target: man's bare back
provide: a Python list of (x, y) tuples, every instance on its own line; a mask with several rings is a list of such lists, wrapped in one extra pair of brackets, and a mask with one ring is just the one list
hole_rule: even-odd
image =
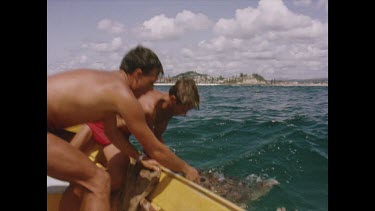
[[(163, 92), (156, 90), (151, 90), (144, 94), (139, 97), (138, 100), (142, 107), (145, 114), (146, 119), (147, 123), (152, 130), (156, 127), (161, 126), (168, 123), (168, 122), (173, 116), (184, 115), (191, 109), (195, 107), (191, 105), (186, 105), (176, 102), (178, 101), (177, 96), (171, 95), (167, 92)], [(120, 127), (125, 134), (129, 132), (126, 128), (126, 124), (122, 118), (118, 116), (117, 122), (119, 128)], [(185, 79), (180, 81), (187, 81)], [(193, 85), (189, 85), (189, 87)]]
[(117, 101), (113, 100), (125, 99), (137, 104), (135, 97), (152, 88), (154, 81), (158, 78), (158, 74), (155, 70), (146, 80), (148, 80), (146, 86), (130, 89), (129, 84), (128, 77), (124, 71), (102, 71), (86, 69), (79, 69), (81, 70), (69, 71), (49, 77), (47, 81), (47, 124), (48, 128), (61, 128), (79, 124), (84, 122), (101, 120), (118, 112)]
[[(120, 133), (116, 125), (116, 115), (120, 115), (127, 123), (127, 127), (141, 144), (146, 152), (167, 167), (176, 171), (190, 173), (197, 176), (196, 170), (174, 155), (170, 149), (159, 143), (153, 133), (147, 126), (145, 119), (144, 113), (136, 97), (151, 89), (158, 76), (158, 72), (155, 68), (147, 75), (142, 76), (142, 71), (138, 68), (133, 74), (125, 74), (122, 70), (110, 72), (103, 72), (85, 69), (65, 72), (48, 78), (47, 83), (48, 88), (47, 99), (47, 124), (48, 130), (51, 130), (92, 121), (102, 120), (103, 121), (106, 134), (120, 150), (135, 158), (137, 153), (129, 145)], [(175, 157), (175, 160), (171, 161), (170, 156)]]
[[(47, 175), (73, 184), (64, 196), (71, 199), (61, 210), (109, 210), (110, 179), (108, 173), (97, 167), (88, 159), (86, 155), (78, 150), (58, 136), (54, 134), (53, 130), (93, 121), (103, 120), (104, 131), (113, 144), (124, 153), (138, 160), (139, 153), (133, 150), (122, 136), (116, 125), (116, 115), (120, 115), (128, 124), (128, 128), (153, 160), (142, 162), (146, 167), (155, 169), (155, 165), (160, 165), (156, 160), (171, 170), (182, 172), (193, 180), (198, 180), (199, 176), (198, 172), (192, 167), (179, 158), (168, 148), (159, 142), (147, 125), (142, 108), (136, 98), (138, 96), (152, 89), (153, 85), (157, 79), (159, 73), (163, 71), (162, 65), (156, 55), (149, 49), (139, 46), (126, 53), (118, 71), (109, 72), (85, 69), (64, 72), (48, 77), (47, 82)], [(83, 192), (83, 199), (78, 201), (71, 193)]]
[[(155, 90), (151, 90), (139, 97), (138, 100), (143, 109), (146, 119), (147, 124), (154, 133), (156, 137), (161, 143), (165, 143), (162, 136), (167, 127), (169, 120), (174, 116), (181, 115), (185, 115), (190, 109), (199, 107), (199, 94), (194, 80), (188, 79), (179, 79), (174, 86), (170, 87), (169, 92), (163, 92)], [(101, 164), (106, 167), (111, 176), (111, 186), (112, 190), (117, 190), (122, 182), (128, 163), (128, 154), (121, 153), (117, 147), (113, 145), (103, 132), (103, 122), (92, 122), (85, 125), (84, 124), (71, 142), (72, 145), (80, 149), (87, 154), (90, 154), (96, 143), (102, 146), (103, 153), (106, 159), (101, 161)], [(117, 126), (121, 131), (125, 139), (129, 140), (131, 133), (128, 128), (125, 120), (119, 115), (117, 115)]]
[[(143, 94), (152, 88), (160, 72), (163, 73), (163, 68), (156, 54), (149, 49), (142, 46), (137, 46), (126, 54), (121, 63), (120, 70), (109, 72), (86, 69), (68, 71), (47, 77), (47, 175), (62, 180), (70, 182), (72, 185), (63, 197), (70, 203), (60, 206), (60, 210), (109, 210), (110, 177), (108, 173), (94, 165), (87, 156), (55, 134), (53, 130), (91, 121), (102, 120), (105, 126), (105, 131), (113, 139), (113, 143), (118, 146), (121, 151), (128, 153), (127, 148), (122, 147), (127, 141), (116, 137), (119, 132), (116, 126), (116, 114), (120, 115), (129, 122), (130, 129), (144, 147), (151, 151), (156, 148), (169, 153), (169, 149), (157, 147), (158, 141), (147, 126), (142, 109), (135, 96)], [(177, 158), (177, 162), (172, 163), (163, 158), (158, 159), (188, 173), (191, 168), (182, 161)], [(71, 193), (82, 193), (82, 200), (78, 201)], [(155, 160), (153, 165), (149, 161), (150, 167), (154, 168), (157, 163)], [(131, 156), (138, 157), (135, 153)]]
[[(169, 94), (165, 92), (163, 92), (156, 90), (151, 90), (146, 93), (138, 98), (138, 100), (144, 112), (147, 124), (153, 132), (154, 126), (158, 124), (158, 122), (162, 121), (166, 121), (167, 122), (171, 119), (173, 115), (164, 115), (163, 114), (161, 118), (157, 119), (156, 118), (157, 116), (161, 116), (161, 115), (157, 115), (160, 110), (163, 103), (169, 101)], [(129, 130), (125, 121), (119, 116), (117, 116), (117, 125), (122, 131), (124, 135), (128, 138), (131, 134)]]
[(107, 96), (115, 91), (115, 95), (122, 95), (130, 99), (135, 97), (134, 96), (125, 79), (126, 75), (123, 71), (112, 71), (110, 72), (91, 70), (80, 69), (82, 70), (70, 71), (66, 72), (49, 77), (47, 81), (47, 85), (48, 89), (47, 94), (47, 129), (62, 128), (79, 124), (89, 121), (98, 121), (115, 114), (116, 110), (114, 101), (112, 100), (117, 99)]

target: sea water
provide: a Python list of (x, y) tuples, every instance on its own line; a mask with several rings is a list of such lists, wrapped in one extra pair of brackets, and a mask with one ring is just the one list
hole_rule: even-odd
[[(288, 210), (328, 210), (328, 87), (280, 86), (221, 86), (198, 86), (201, 101), (199, 110), (192, 110), (185, 117), (181, 116), (172, 118), (163, 136), (166, 143), (178, 156), (202, 172), (212, 172), (218, 175), (223, 180), (230, 178), (239, 182), (251, 183), (251, 180), (275, 180), (279, 183), (255, 199), (248, 198), (244, 202), (247, 210), (270, 210), (274, 211), (279, 207), (284, 207)], [(155, 89), (167, 92), (170, 86), (156, 86)]]

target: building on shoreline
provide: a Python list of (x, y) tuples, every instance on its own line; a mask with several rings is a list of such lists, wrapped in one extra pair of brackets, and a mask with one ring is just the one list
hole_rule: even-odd
[(241, 73), (239, 76), (233, 76), (229, 78), (225, 78), (221, 76), (217, 77), (204, 74), (198, 73), (194, 71), (189, 71), (172, 77), (168, 76), (160, 77), (155, 85), (173, 85), (179, 78), (186, 77), (192, 78), (197, 84), (202, 86), (207, 85), (205, 86), (214, 85), (255, 85), (278, 86), (328, 86), (328, 79), (316, 79), (294, 80), (279, 80), (273, 79), (268, 81), (258, 74), (252, 74), (250, 75)]

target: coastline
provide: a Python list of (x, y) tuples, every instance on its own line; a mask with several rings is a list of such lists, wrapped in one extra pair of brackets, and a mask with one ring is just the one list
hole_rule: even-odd
[(328, 87), (328, 78), (304, 79), (292, 79), (278, 80), (274, 79), (270, 80), (266, 80), (265, 78), (258, 74), (252, 74), (250, 75), (246, 74), (242, 74), (228, 78), (206, 75), (208, 74), (201, 74), (195, 71), (187, 71), (189, 72), (182, 73), (176, 76), (170, 77), (171, 76), (159, 78), (157, 82), (153, 85), (160, 86), (170, 86), (174, 85), (175, 81), (180, 78), (187, 77), (192, 78), (196, 82), (197, 86), (219, 86), (217, 85), (226, 86), (324, 86)]
[[(202, 83), (198, 83), (195, 85), (200, 86), (212, 86), (223, 85), (227, 85), (225, 84), (216, 84)], [(175, 84), (173, 83), (155, 83), (154, 86), (172, 86)]]
[[(311, 86), (318, 87), (316, 86), (323, 87), (328, 87), (328, 84), (295, 84), (291, 83), (289, 84), (258, 84), (227, 84), (203, 83), (197, 83), (197, 86)], [(155, 83), (154, 86), (172, 86), (175, 84), (173, 83)]]

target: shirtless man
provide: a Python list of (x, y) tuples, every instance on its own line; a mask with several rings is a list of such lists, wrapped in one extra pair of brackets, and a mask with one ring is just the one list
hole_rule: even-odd
[[(147, 123), (157, 138), (162, 143), (164, 143), (162, 136), (167, 127), (169, 121), (173, 116), (182, 115), (186, 115), (188, 111), (194, 108), (199, 108), (199, 96), (197, 87), (194, 80), (185, 78), (177, 81), (176, 84), (169, 89), (169, 93), (152, 90), (141, 96), (138, 99), (145, 113)], [(111, 191), (117, 190), (120, 186), (124, 177), (129, 160), (128, 156), (120, 152), (107, 138), (104, 133), (102, 122), (92, 122), (84, 125), (80, 128), (80, 130), (72, 140), (71, 144), (87, 154), (89, 154), (94, 143), (97, 143), (103, 147), (102, 151), (105, 157), (105, 162), (100, 163), (104, 166), (106, 166), (111, 178)], [(129, 140), (131, 134), (124, 120), (119, 116), (117, 116), (117, 126), (122, 132), (125, 138)]]
[(122, 135), (116, 125), (116, 114), (118, 114), (125, 120), (130, 131), (140, 143), (147, 154), (164, 166), (174, 171), (181, 172), (193, 181), (197, 181), (199, 177), (198, 171), (179, 158), (167, 147), (159, 142), (146, 123), (143, 111), (136, 97), (150, 90), (157, 79), (159, 74), (163, 72), (162, 65), (154, 52), (139, 45), (126, 54), (118, 71), (102, 71), (83, 69), (68, 71), (47, 77), (47, 175), (74, 184), (76, 189), (84, 194), (79, 210), (104, 211), (110, 211), (109, 199), (110, 193), (110, 179), (109, 174), (89, 160), (87, 156), (76, 148), (54, 134), (54, 130), (89, 122), (103, 121), (105, 133), (111, 142), (125, 154), (138, 159), (140, 154), (131, 150), (131, 145)]

